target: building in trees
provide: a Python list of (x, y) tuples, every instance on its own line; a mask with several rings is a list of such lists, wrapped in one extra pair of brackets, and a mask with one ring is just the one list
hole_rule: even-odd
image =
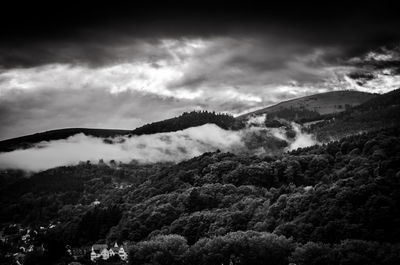
[(91, 255), (91, 260), (94, 261), (100, 258), (107, 260), (109, 257), (108, 245), (106, 244), (94, 244), (92, 247)]
[(121, 259), (121, 260), (126, 261), (128, 260), (128, 256), (126, 246), (122, 245), (118, 246), (117, 242), (115, 242), (114, 246), (109, 248), (107, 244), (95, 244), (92, 246), (92, 250), (90, 256), (91, 261), (95, 262), (96, 260), (100, 259), (107, 260), (112, 257), (117, 256)]

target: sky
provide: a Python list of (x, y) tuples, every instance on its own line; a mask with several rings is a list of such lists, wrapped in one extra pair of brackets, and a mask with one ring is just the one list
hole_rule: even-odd
[(350, 89), (374, 93), (384, 93), (400, 87), (400, 19), (392, 2), (350, 4), (339, 1), (322, 3), (318, 5), (285, 3), (262, 6), (250, 1), (238, 3), (202, 1), (191, 7), (178, 3), (165, 2), (161, 5), (151, 4), (123, 4), (119, 2), (104, 4), (88, 1), (84, 4), (73, 1), (57, 2), (52, 5), (31, 3), (23, 6), (19, 3), (4, 5), (7, 15), (1, 17), (0, 56), (0, 140), (53, 129), (73, 127), (133, 129), (144, 124), (180, 115), (183, 111), (208, 110), (237, 115), (293, 98), (323, 92)]

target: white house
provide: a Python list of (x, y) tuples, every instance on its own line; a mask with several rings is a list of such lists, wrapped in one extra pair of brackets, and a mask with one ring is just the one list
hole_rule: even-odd
[(96, 199), (96, 200), (92, 202), (92, 206), (93, 204), (95, 206), (100, 204), (101, 202), (100, 201)]
[(105, 260), (109, 258), (108, 244), (95, 244), (92, 246), (92, 250), (90, 255), (91, 259), (91, 261), (94, 261), (98, 259), (99, 258), (101, 258)]
[(108, 260), (109, 258), (113, 256), (118, 255), (121, 260), (126, 261), (128, 260), (128, 256), (126, 247), (121, 245), (120, 247), (116, 242), (115, 242), (114, 246), (109, 248), (107, 244), (96, 244), (92, 246), (92, 250), (90, 256), (92, 262), (93, 262), (100, 258), (104, 260)]
[(102, 259), (104, 260), (108, 260), (110, 256), (109, 251), (109, 250), (105, 248), (103, 249), (102, 249), (100, 254)]
[(126, 261), (127, 261), (128, 257), (128, 254), (127, 254), (125, 249), (124, 246), (121, 246), (118, 252), (119, 257), (120, 255), (121, 260)]
[(99, 254), (94, 251), (93, 246), (92, 249), (90, 257), (92, 262), (93, 262), (97, 259), (99, 258)]
[(117, 255), (118, 255), (119, 247), (116, 241), (114, 244), (114, 246), (109, 249), (110, 257)]

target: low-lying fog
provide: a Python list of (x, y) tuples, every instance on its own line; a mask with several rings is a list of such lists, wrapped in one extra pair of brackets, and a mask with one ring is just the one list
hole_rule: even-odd
[(104, 139), (78, 134), (65, 139), (39, 143), (29, 149), (17, 150), (0, 154), (0, 169), (20, 169), (28, 171), (38, 171), (60, 166), (77, 164), (81, 161), (90, 161), (95, 163), (102, 159), (106, 162), (113, 160), (125, 163), (135, 160), (140, 163), (171, 162), (177, 162), (200, 155), (205, 152), (210, 152), (218, 150), (237, 153), (246, 152), (251, 152), (255, 154), (280, 152), (317, 144), (312, 135), (301, 132), (301, 126), (293, 123), (289, 126), (291, 133), (290, 138), (285, 128), (266, 128), (262, 126), (262, 120), (258, 118), (249, 121), (250, 125), (246, 128), (238, 131), (225, 130), (213, 124), (207, 124), (175, 132), (136, 136), (128, 136)]

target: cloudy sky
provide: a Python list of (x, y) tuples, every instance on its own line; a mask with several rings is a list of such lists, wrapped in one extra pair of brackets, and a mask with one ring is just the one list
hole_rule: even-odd
[(206, 109), (237, 114), (263, 107), (288, 99), (320, 92), (348, 89), (377, 93), (382, 93), (400, 87), (400, 19), (391, 3), (383, 1), (378, 4), (350, 5), (336, 1), (319, 6), (307, 5), (272, 5), (264, 7), (255, 4), (227, 2), (218, 6), (204, 1), (193, 7), (165, 3), (161, 6), (123, 5), (76, 4), (69, 2), (57, 2), (57, 6), (34, 5), (21, 7), (15, 4), (6, 7), (7, 15), (0, 18), (2, 29), (0, 40), (0, 140), (52, 129), (70, 127), (114, 128), (131, 129), (144, 124), (178, 115), (185, 111)]

